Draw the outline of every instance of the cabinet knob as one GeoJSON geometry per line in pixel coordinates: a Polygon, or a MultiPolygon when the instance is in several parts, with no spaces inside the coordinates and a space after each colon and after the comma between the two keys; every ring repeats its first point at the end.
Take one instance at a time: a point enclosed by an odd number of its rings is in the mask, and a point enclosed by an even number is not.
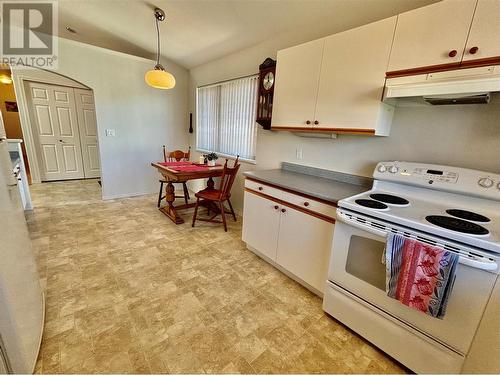
{"type": "Polygon", "coordinates": [[[274,207],[275,210],[278,210],[279,208],[278,204],[277,206],[276,204],[274,207]]]}
{"type": "Polygon", "coordinates": [[[473,46],[475,47],[470,48],[469,53],[471,54],[475,54],[477,53],[479,48],[477,46],[473,46]]]}
{"type": "Polygon", "coordinates": [[[315,120],[314,123],[316,125],[320,124],[319,123],[319,121],[315,120]]]}
{"type": "Polygon", "coordinates": [[[312,121],[308,120],[305,122],[307,125],[311,124],[311,122],[312,121]]]}
{"type": "Polygon", "coordinates": [[[259,191],[262,191],[263,189],[262,185],[261,187],[260,185],[258,188],[259,191]]]}
{"type": "Polygon", "coordinates": [[[287,212],[286,211],[286,209],[282,208],[281,211],[283,213],[287,212]]]}
{"type": "Polygon", "coordinates": [[[457,54],[457,50],[451,50],[448,54],[449,57],[455,57],[457,54]]]}
{"type": "Polygon", "coordinates": [[[304,202],[304,206],[307,206],[305,207],[309,206],[309,202],[304,202]]]}

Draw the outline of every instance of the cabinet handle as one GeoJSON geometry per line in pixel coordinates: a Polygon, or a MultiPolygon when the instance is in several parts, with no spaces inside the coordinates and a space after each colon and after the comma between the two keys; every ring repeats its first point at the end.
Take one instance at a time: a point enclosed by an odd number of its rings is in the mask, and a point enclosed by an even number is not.
{"type": "Polygon", "coordinates": [[[311,124],[311,122],[312,121],[308,120],[305,122],[307,125],[311,124]]]}
{"type": "Polygon", "coordinates": [[[262,191],[263,189],[262,185],[261,187],[260,185],[258,188],[259,191],[262,191]]]}
{"type": "Polygon", "coordinates": [[[281,211],[283,213],[287,212],[286,211],[286,209],[282,208],[281,211]]]}
{"type": "Polygon", "coordinates": [[[274,207],[275,210],[278,210],[279,208],[278,204],[277,206],[276,204],[274,207]]]}
{"type": "Polygon", "coordinates": [[[471,54],[475,54],[477,53],[479,48],[477,46],[473,46],[475,47],[470,48],[469,53],[471,54]]]}
{"type": "Polygon", "coordinates": [[[307,206],[305,207],[309,206],[309,202],[304,202],[304,206],[307,206]]]}
{"type": "Polygon", "coordinates": [[[315,120],[314,123],[316,125],[320,124],[319,123],[319,121],[315,120]]]}
{"type": "Polygon", "coordinates": [[[455,57],[457,54],[457,50],[451,50],[448,54],[449,57],[455,57]]]}

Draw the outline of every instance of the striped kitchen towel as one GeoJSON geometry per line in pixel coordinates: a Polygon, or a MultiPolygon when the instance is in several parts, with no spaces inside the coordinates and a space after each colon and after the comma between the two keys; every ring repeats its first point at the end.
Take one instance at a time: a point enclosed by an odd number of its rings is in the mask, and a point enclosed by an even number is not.
{"type": "Polygon", "coordinates": [[[386,249],[386,290],[389,297],[396,299],[405,305],[423,312],[431,316],[442,319],[445,315],[447,303],[453,287],[459,256],[438,246],[433,246],[401,235],[389,234],[387,238],[386,249]]]}

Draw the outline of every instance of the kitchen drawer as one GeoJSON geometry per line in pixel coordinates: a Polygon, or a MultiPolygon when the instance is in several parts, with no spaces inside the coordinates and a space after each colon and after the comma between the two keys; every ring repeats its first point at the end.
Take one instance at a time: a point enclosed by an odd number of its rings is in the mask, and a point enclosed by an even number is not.
{"type": "Polygon", "coordinates": [[[277,199],[282,199],[282,195],[285,193],[281,190],[262,183],[255,181],[247,179],[245,179],[245,188],[247,188],[266,195],[273,197],[277,199]]]}
{"type": "Polygon", "coordinates": [[[313,199],[308,198],[295,194],[283,191],[281,199],[285,202],[287,202],[300,207],[335,219],[336,211],[336,207],[323,203],[313,199]]]}

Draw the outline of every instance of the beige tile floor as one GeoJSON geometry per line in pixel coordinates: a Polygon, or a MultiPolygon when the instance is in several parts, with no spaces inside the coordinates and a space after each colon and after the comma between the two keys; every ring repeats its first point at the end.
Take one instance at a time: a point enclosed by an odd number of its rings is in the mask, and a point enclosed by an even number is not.
{"type": "Polygon", "coordinates": [[[231,222],[228,233],[210,223],[201,223],[194,229],[188,224],[176,226],[156,209],[155,195],[102,202],[96,180],[39,184],[31,186],[35,209],[28,219],[41,277],[46,289],[46,326],[36,372],[42,373],[372,373],[398,373],[406,370],[381,352],[334,320],[323,313],[320,299],[247,250],[241,240],[241,224],[231,222]]]}

